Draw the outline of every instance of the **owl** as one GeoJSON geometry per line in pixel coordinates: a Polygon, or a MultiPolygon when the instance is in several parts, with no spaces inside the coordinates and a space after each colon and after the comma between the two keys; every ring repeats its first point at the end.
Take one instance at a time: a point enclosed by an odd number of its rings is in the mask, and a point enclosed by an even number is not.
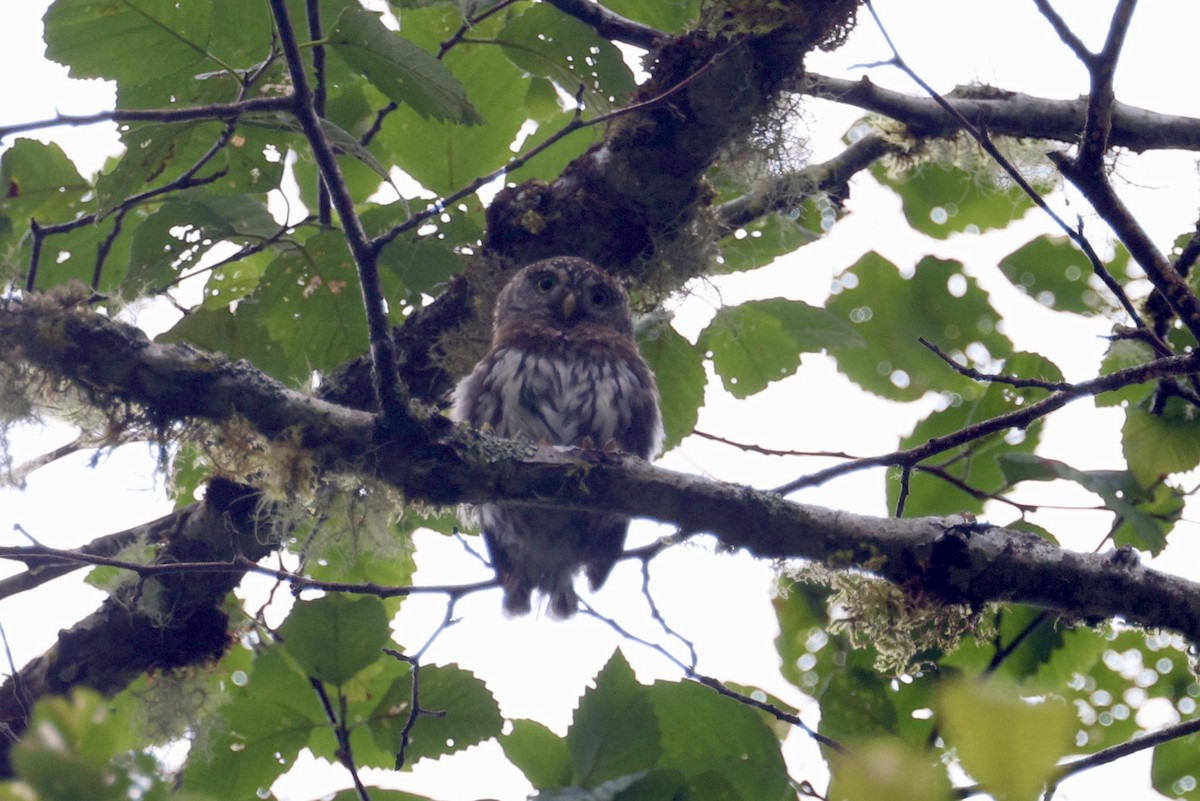
{"type": "MultiPolygon", "coordinates": [[[[500,291],[495,304],[493,335],[489,351],[456,388],[453,417],[507,438],[527,438],[545,444],[617,449],[646,459],[656,454],[662,442],[662,430],[658,391],[652,372],[637,350],[626,292],[611,278],[590,262],[574,257],[555,257],[526,266],[500,291]]],[[[529,613],[534,589],[547,597],[550,616],[562,619],[572,616],[579,606],[573,579],[582,568],[594,592],[605,582],[624,546],[629,518],[618,515],[486,503],[478,509],[478,520],[504,595],[503,607],[510,616],[529,613]]]]}

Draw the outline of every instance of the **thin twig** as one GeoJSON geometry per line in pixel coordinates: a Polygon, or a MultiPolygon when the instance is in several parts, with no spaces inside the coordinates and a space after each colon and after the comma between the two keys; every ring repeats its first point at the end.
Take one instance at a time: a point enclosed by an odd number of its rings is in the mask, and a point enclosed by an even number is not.
{"type": "Polygon", "coordinates": [[[448,51],[461,42],[466,41],[466,34],[474,27],[499,12],[512,5],[517,0],[501,0],[492,6],[471,17],[467,18],[453,35],[441,43],[436,58],[441,61],[448,51]]]}
{"type": "MultiPolygon", "coordinates": [[[[349,731],[345,724],[345,709],[340,716],[335,711],[330,698],[322,681],[314,677],[309,677],[309,682],[316,692],[335,736],[337,743],[336,755],[338,759],[351,775],[357,796],[360,801],[370,801],[370,796],[358,773],[352,750],[349,731]]],[[[340,696],[344,704],[345,696],[340,696]]]]}
{"type": "Polygon", "coordinates": [[[427,710],[420,705],[420,676],[421,664],[418,656],[408,656],[394,649],[384,648],[384,653],[409,665],[411,670],[411,686],[409,714],[401,731],[395,759],[394,769],[398,771],[404,767],[406,760],[406,752],[411,740],[411,732],[420,716],[445,717],[445,711],[427,710]]]}
{"type": "Polygon", "coordinates": [[[293,103],[292,97],[262,97],[231,103],[217,103],[173,109],[123,109],[109,110],[86,115],[71,115],[59,114],[52,118],[0,127],[0,140],[14,134],[60,126],[82,126],[111,121],[116,122],[178,122],[212,120],[232,121],[251,113],[276,113],[290,110],[293,103]]]}
{"type": "Polygon", "coordinates": [[[1066,382],[1052,382],[1039,379],[1031,379],[999,374],[987,374],[959,363],[937,346],[923,337],[918,337],[918,342],[937,356],[956,372],[963,376],[976,381],[987,383],[998,383],[1007,385],[1017,388],[1024,388],[1041,389],[1049,391],[1062,391],[1070,389],[1072,385],[1066,382]]]}
{"type": "Polygon", "coordinates": [[[1200,356],[1190,354],[1185,356],[1170,356],[1120,370],[1069,386],[1040,400],[942,436],[934,437],[922,445],[874,457],[867,457],[832,467],[801,477],[776,488],[774,492],[785,494],[804,488],[820,485],[834,478],[869,467],[914,465],[935,454],[955,448],[977,439],[1011,428],[1023,429],[1035,421],[1075,400],[1166,377],[1187,375],[1200,369],[1200,356]]]}
{"type": "MultiPolygon", "coordinates": [[[[327,95],[325,62],[326,52],[323,42],[324,36],[320,13],[320,4],[318,0],[305,0],[305,15],[308,27],[308,35],[313,44],[311,48],[313,68],[313,90],[312,99],[313,109],[319,118],[326,117],[326,99],[327,95]]],[[[323,181],[318,175],[316,188],[317,192],[318,219],[321,226],[326,229],[332,225],[332,211],[329,193],[323,181]]]]}

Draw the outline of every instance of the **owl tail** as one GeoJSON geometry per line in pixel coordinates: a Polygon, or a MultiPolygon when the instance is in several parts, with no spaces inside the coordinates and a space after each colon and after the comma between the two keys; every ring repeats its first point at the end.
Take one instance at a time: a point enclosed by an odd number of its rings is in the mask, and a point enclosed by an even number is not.
{"type": "MultiPolygon", "coordinates": [[[[506,615],[512,617],[527,615],[531,610],[531,601],[532,585],[528,582],[523,582],[515,577],[509,576],[503,587],[504,594],[503,608],[506,615]]],[[[578,609],[578,597],[569,582],[565,587],[544,588],[548,599],[547,612],[552,619],[568,619],[574,616],[578,609]]]]}
{"type": "Polygon", "coordinates": [[[573,617],[578,610],[578,598],[573,588],[568,584],[566,588],[555,591],[550,597],[548,611],[551,617],[560,620],[573,617]]]}
{"type": "Polygon", "coordinates": [[[503,585],[503,609],[506,615],[512,617],[521,616],[527,614],[531,611],[531,587],[530,583],[510,574],[510,575],[502,577],[503,585]]]}

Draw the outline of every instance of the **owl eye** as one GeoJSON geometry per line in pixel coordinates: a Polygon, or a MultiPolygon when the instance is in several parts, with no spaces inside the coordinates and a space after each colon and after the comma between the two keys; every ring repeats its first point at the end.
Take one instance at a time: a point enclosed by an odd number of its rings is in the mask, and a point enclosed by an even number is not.
{"type": "Polygon", "coordinates": [[[588,296],[590,302],[593,307],[602,308],[608,305],[612,298],[610,291],[605,287],[601,285],[597,285],[590,289],[588,296]]]}
{"type": "Polygon", "coordinates": [[[544,294],[549,292],[554,289],[557,284],[557,279],[555,275],[548,272],[538,274],[534,278],[534,285],[539,292],[544,294]]]}

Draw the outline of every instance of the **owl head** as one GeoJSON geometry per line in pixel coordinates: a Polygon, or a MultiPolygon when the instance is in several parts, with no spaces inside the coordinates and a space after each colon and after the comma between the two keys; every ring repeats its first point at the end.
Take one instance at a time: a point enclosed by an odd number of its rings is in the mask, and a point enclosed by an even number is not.
{"type": "Polygon", "coordinates": [[[516,323],[524,326],[534,322],[563,332],[586,324],[612,330],[632,339],[633,331],[627,295],[614,279],[589,262],[579,258],[560,256],[533,263],[516,274],[499,294],[495,308],[495,327],[498,332],[506,325],[516,323]]]}

